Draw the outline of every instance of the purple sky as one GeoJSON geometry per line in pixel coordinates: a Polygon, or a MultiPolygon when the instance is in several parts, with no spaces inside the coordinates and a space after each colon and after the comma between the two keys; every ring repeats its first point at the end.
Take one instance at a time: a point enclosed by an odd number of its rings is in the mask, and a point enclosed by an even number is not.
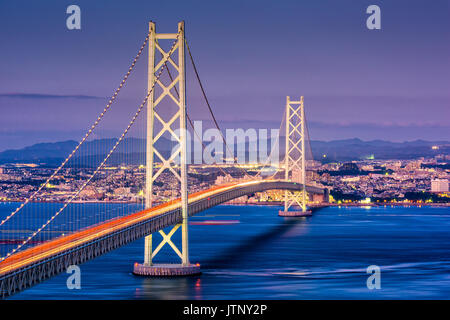
{"type": "MultiPolygon", "coordinates": [[[[156,21],[159,32],[174,32],[178,21],[184,19],[186,23],[186,35],[213,108],[224,127],[255,127],[278,128],[287,94],[296,99],[300,94],[305,96],[311,139],[328,140],[358,137],[365,140],[378,139],[398,141],[419,139],[436,140],[450,140],[450,97],[449,90],[450,64],[450,14],[449,1],[368,1],[332,0],[301,1],[295,0],[273,1],[262,0],[256,1],[60,1],[15,1],[0,1],[0,151],[9,148],[18,148],[38,142],[72,139],[78,140],[92,123],[119,82],[146,35],[148,20],[156,21]],[[82,14],[82,31],[68,31],[65,24],[66,7],[71,4],[80,5],[82,14]],[[365,10],[370,3],[381,6],[382,29],[370,31],[365,27],[365,10]]],[[[145,92],[145,55],[118,102],[115,113],[111,114],[109,124],[99,132],[105,135],[124,126],[125,115],[133,113],[145,92]]],[[[188,100],[192,119],[206,119],[205,108],[200,102],[200,90],[192,81],[192,69],[188,68],[188,100]]]]}

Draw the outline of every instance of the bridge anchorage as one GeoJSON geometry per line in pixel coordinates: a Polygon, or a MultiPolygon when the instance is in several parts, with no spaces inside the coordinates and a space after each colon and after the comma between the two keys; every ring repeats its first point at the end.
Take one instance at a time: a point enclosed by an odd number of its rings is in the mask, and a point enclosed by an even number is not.
{"type": "Polygon", "coordinates": [[[286,121],[285,161],[284,165],[285,169],[285,180],[301,184],[303,188],[301,191],[295,191],[285,190],[284,205],[284,210],[279,210],[279,216],[295,217],[310,216],[313,212],[307,208],[308,195],[306,191],[306,170],[305,163],[306,159],[305,146],[305,123],[304,98],[302,95],[299,101],[292,101],[288,95],[286,101],[286,121]],[[301,209],[288,211],[292,207],[301,209]]]}
{"type": "Polygon", "coordinates": [[[182,221],[174,226],[169,233],[158,230],[163,239],[153,251],[153,235],[151,234],[145,237],[144,262],[134,264],[133,274],[147,276],[182,276],[200,274],[200,265],[189,263],[188,244],[188,201],[186,147],[186,101],[185,78],[185,38],[184,21],[178,23],[178,33],[156,33],[155,22],[149,22],[148,87],[150,94],[147,104],[146,170],[145,203],[146,209],[151,209],[153,201],[153,184],[165,169],[169,170],[181,185],[181,203],[182,221]],[[162,152],[156,148],[157,142],[167,131],[178,143],[178,147],[167,160],[162,156],[162,152]],[[181,259],[181,264],[154,264],[153,259],[167,243],[181,259]],[[167,95],[178,105],[175,111],[167,122],[158,112],[157,106],[167,95]],[[154,77],[168,62],[174,67],[176,74],[171,79],[171,83],[167,86],[154,77]],[[182,234],[182,246],[180,251],[171,238],[180,227],[182,234]],[[159,41],[170,39],[177,41],[168,53],[160,46],[159,41]],[[163,90],[157,97],[154,91],[150,91],[155,80],[163,90]],[[153,172],[155,155],[163,164],[156,173],[153,172]],[[179,136],[174,132],[170,125],[179,120],[179,136]],[[155,133],[155,118],[162,126],[159,132],[155,133]],[[178,155],[181,163],[177,166],[173,160],[178,155]],[[162,55],[160,61],[156,61],[155,57],[158,52],[162,55]],[[177,92],[177,98],[170,93],[173,87],[177,92]],[[178,57],[172,59],[178,51],[178,57]]]}

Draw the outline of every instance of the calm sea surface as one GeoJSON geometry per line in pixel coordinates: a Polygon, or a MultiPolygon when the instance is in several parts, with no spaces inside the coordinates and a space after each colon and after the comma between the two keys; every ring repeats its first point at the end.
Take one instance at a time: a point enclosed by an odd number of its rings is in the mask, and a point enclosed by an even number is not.
{"type": "MultiPolygon", "coordinates": [[[[317,211],[312,218],[283,218],[276,216],[280,207],[260,206],[219,206],[203,212],[191,219],[190,232],[190,257],[192,262],[201,264],[203,275],[188,278],[154,279],[138,277],[131,274],[133,263],[142,261],[144,239],[140,240],[81,265],[81,290],[68,290],[66,284],[68,274],[62,274],[12,297],[11,299],[449,299],[450,292],[450,208],[417,208],[328,208],[317,211]],[[367,276],[366,270],[369,265],[378,265],[381,269],[381,290],[369,290],[366,285],[367,276]],[[214,225],[208,224],[212,220],[227,221],[227,224],[214,225]]],[[[6,216],[17,204],[0,203],[0,216],[6,216]]],[[[159,258],[170,259],[169,250],[164,250],[159,258]]],[[[46,204],[31,204],[45,210],[46,204]]],[[[95,211],[95,205],[90,204],[91,209],[95,211]]]]}

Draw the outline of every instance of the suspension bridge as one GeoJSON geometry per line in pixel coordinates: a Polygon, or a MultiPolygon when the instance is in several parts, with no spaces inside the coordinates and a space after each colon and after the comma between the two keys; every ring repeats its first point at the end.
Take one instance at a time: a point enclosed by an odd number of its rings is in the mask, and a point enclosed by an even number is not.
{"type": "MultiPolygon", "coordinates": [[[[16,234],[20,236],[2,247],[0,262],[0,295],[3,299],[67,270],[68,266],[80,264],[145,236],[144,261],[133,265],[133,274],[145,276],[180,276],[200,273],[200,265],[189,262],[188,231],[188,218],[196,213],[237,198],[269,190],[284,190],[284,209],[279,212],[280,216],[305,216],[311,214],[309,197],[319,196],[321,205],[327,205],[329,190],[307,178],[307,150],[309,146],[303,96],[297,102],[287,97],[285,113],[282,120],[285,124],[285,147],[284,160],[271,176],[263,177],[262,170],[266,164],[255,174],[250,174],[234,157],[234,166],[240,170],[240,176],[225,183],[212,186],[200,191],[189,192],[187,156],[187,124],[198,138],[186,107],[186,50],[189,57],[204,100],[215,127],[222,132],[206,94],[185,35],[184,22],[179,22],[177,33],[157,33],[154,22],[150,22],[148,34],[124,77],[106,105],[80,142],[58,168],[17,207],[0,222],[2,234],[16,234]],[[45,196],[47,186],[52,182],[63,177],[76,158],[111,108],[146,47],[148,47],[148,78],[146,95],[121,134],[88,175],[79,178],[76,187],[64,201],[50,210],[40,211],[31,209],[34,202],[45,196]],[[83,192],[103,174],[108,164],[127,142],[126,138],[141,117],[145,120],[145,154],[143,199],[142,206],[129,207],[118,214],[95,214],[96,219],[89,219],[89,213],[83,211],[79,201],[83,192]],[[162,176],[171,175],[170,184],[174,186],[176,196],[163,203],[155,191],[162,176]],[[155,263],[155,257],[165,245],[169,245],[182,262],[177,264],[155,263]],[[160,149],[163,135],[170,135],[177,144],[168,156],[160,149]],[[171,236],[181,228],[181,249],[176,245],[171,236]],[[156,233],[163,239],[154,247],[156,233]],[[176,107],[166,108],[167,99],[176,107]],[[166,50],[163,44],[164,40],[170,43],[166,50]],[[164,231],[171,226],[170,232],[164,231]]],[[[231,176],[222,165],[216,163],[217,171],[226,176],[231,176]]],[[[227,149],[226,139],[221,135],[227,149]]]]}

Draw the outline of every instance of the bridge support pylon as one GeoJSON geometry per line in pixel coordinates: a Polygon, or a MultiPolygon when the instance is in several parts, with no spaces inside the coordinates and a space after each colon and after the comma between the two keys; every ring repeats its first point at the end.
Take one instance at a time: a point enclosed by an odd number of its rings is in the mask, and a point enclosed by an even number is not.
{"type": "Polygon", "coordinates": [[[286,122],[285,165],[285,180],[297,183],[302,184],[304,190],[294,192],[285,190],[284,209],[279,211],[279,216],[296,217],[311,215],[311,210],[307,210],[307,204],[308,196],[306,190],[305,145],[305,127],[304,98],[302,95],[299,101],[291,101],[289,96],[287,96],[286,103],[286,122]],[[293,207],[297,210],[288,210],[293,207]]]}
{"type": "Polygon", "coordinates": [[[170,65],[176,74],[170,77],[172,82],[167,86],[157,79],[156,84],[161,89],[157,98],[154,89],[150,94],[147,105],[146,179],[145,196],[145,205],[147,209],[152,207],[153,197],[153,184],[163,171],[167,170],[172,173],[181,186],[181,221],[173,227],[167,235],[163,230],[159,231],[163,239],[153,251],[153,235],[148,235],[145,240],[144,264],[135,263],[133,273],[137,275],[150,276],[182,276],[200,274],[200,265],[189,263],[188,238],[188,200],[186,146],[186,102],[185,79],[185,37],[184,22],[178,23],[178,33],[156,33],[155,23],[149,22],[148,91],[153,85],[157,74],[170,65]],[[157,142],[167,131],[179,143],[178,147],[167,160],[157,148],[157,142]],[[181,264],[154,264],[153,259],[167,243],[181,259],[181,264]],[[160,115],[157,107],[166,96],[178,106],[167,122],[163,119],[168,115],[160,115]],[[171,238],[179,228],[182,233],[182,246],[180,251],[171,238]],[[163,40],[169,40],[176,41],[174,45],[169,51],[165,51],[159,43],[163,40]],[[170,127],[179,120],[179,135],[170,127]],[[162,163],[158,170],[154,173],[154,160],[162,163]],[[155,132],[156,119],[159,123],[160,132],[155,132]],[[178,93],[175,97],[170,90],[174,89],[178,93]],[[161,54],[161,59],[157,62],[155,56],[161,54]],[[174,158],[180,158],[180,163],[176,164],[174,158]],[[178,57],[174,56],[178,53],[178,57]]]}

